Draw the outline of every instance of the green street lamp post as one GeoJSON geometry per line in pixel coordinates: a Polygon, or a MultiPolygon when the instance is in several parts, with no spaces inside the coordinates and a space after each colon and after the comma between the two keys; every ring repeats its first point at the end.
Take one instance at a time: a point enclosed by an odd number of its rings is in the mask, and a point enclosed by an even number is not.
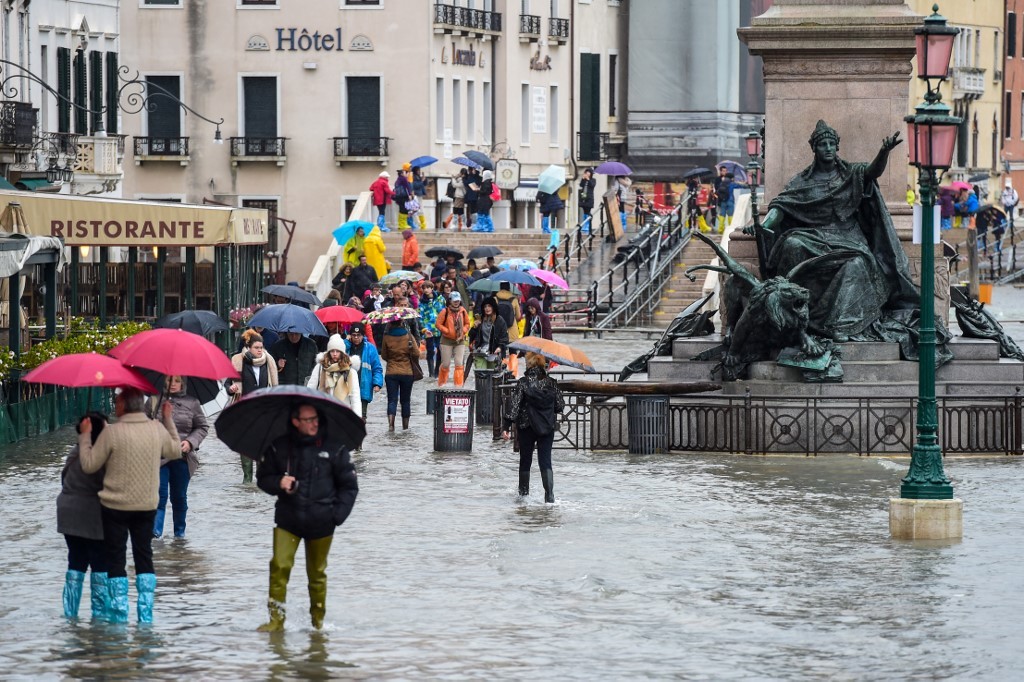
{"type": "Polygon", "coordinates": [[[910,470],[901,483],[900,498],[926,500],[953,500],[953,487],[944,473],[941,448],[938,442],[937,403],[935,395],[935,373],[934,256],[935,204],[939,174],[950,167],[958,128],[963,119],[949,115],[951,109],[940,100],[939,84],[946,79],[954,39],[959,29],[947,26],[945,18],[938,14],[938,5],[933,5],[933,14],[925,19],[923,25],[915,29],[918,77],[927,83],[926,101],[916,107],[915,114],[907,117],[909,162],[919,170],[918,184],[922,210],[921,277],[918,408],[915,443],[912,450],[910,470]]]}

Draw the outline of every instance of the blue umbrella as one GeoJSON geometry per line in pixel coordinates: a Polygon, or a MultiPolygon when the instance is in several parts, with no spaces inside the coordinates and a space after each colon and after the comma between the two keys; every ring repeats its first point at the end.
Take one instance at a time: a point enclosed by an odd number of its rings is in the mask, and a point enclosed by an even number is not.
{"type": "Polygon", "coordinates": [[[369,235],[370,231],[376,226],[374,224],[366,221],[351,220],[344,223],[334,230],[332,233],[336,241],[339,245],[343,246],[355,236],[356,230],[361,226],[364,230],[365,235],[369,235]]]}
{"type": "Polygon", "coordinates": [[[482,168],[488,170],[494,170],[494,164],[486,153],[475,150],[472,150],[465,152],[465,156],[476,163],[482,168]]]}
{"type": "Polygon", "coordinates": [[[464,166],[475,169],[479,169],[482,167],[480,165],[464,156],[459,156],[452,159],[452,163],[459,165],[464,166]]]}
{"type": "Polygon", "coordinates": [[[542,283],[535,277],[527,272],[516,270],[511,270],[507,271],[503,271],[493,274],[488,279],[499,282],[503,281],[507,281],[514,284],[526,284],[534,286],[541,286],[542,283]]]}
{"type": "Polygon", "coordinates": [[[425,155],[414,158],[409,162],[411,167],[415,167],[424,168],[437,162],[439,160],[433,156],[425,155]]]}
{"type": "Polygon", "coordinates": [[[498,265],[499,268],[503,270],[518,270],[527,271],[536,268],[537,266],[536,262],[522,258],[512,258],[501,261],[498,265]]]}
{"type": "Polygon", "coordinates": [[[615,176],[629,176],[632,172],[630,168],[621,162],[609,161],[601,164],[595,168],[595,172],[599,174],[615,176]]]}
{"type": "Polygon", "coordinates": [[[286,333],[291,332],[314,336],[330,336],[322,322],[309,309],[290,304],[275,304],[266,306],[256,313],[248,322],[248,327],[260,327],[280,333],[286,333]]]}

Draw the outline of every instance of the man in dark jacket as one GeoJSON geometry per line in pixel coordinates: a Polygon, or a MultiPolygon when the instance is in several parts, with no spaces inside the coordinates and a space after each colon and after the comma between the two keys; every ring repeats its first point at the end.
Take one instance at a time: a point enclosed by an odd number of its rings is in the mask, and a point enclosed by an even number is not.
{"type": "Polygon", "coordinates": [[[352,270],[346,283],[346,287],[342,294],[343,300],[348,300],[352,297],[356,297],[363,298],[367,290],[371,289],[372,285],[378,280],[376,270],[368,264],[365,256],[360,256],[358,265],[352,270]]]}
{"type": "Polygon", "coordinates": [[[264,632],[281,631],[284,627],[287,586],[299,542],[304,540],[312,625],[320,630],[325,615],[327,586],[326,577],[327,559],[335,529],[349,517],[358,493],[357,477],[347,448],[330,440],[330,434],[321,429],[319,412],[311,404],[301,404],[291,410],[289,434],[278,439],[264,453],[257,470],[257,483],[262,490],[277,497],[268,605],[270,620],[257,629],[264,632]]]}
{"type": "Polygon", "coordinates": [[[278,384],[289,384],[304,385],[311,372],[316,360],[317,350],[316,343],[311,339],[296,332],[288,332],[285,337],[269,348],[269,352],[278,364],[278,384]]]}
{"type": "Polygon", "coordinates": [[[478,202],[479,196],[478,189],[482,182],[482,178],[478,169],[470,169],[463,181],[465,189],[465,197],[464,197],[467,226],[471,228],[475,218],[478,208],[478,202]]]}
{"type": "Polygon", "coordinates": [[[584,172],[579,184],[578,197],[580,216],[580,224],[583,225],[582,232],[589,233],[591,229],[591,214],[594,208],[595,198],[595,190],[596,182],[593,176],[593,169],[588,167],[584,172]]]}

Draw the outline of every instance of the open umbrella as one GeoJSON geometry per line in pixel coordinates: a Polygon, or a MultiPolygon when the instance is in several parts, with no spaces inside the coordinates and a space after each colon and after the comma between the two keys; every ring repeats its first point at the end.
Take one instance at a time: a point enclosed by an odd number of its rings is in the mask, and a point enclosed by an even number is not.
{"type": "Polygon", "coordinates": [[[551,271],[537,269],[529,270],[529,273],[538,279],[548,284],[565,290],[570,289],[567,283],[562,277],[551,271]]]}
{"type": "Polygon", "coordinates": [[[990,179],[990,174],[986,172],[984,173],[980,173],[969,177],[967,181],[971,183],[980,182],[985,181],[990,179]]]}
{"type": "Polygon", "coordinates": [[[207,310],[187,310],[166,315],[156,320],[153,326],[159,328],[181,329],[202,336],[207,336],[217,332],[228,330],[228,323],[214,312],[207,310]]]}
{"type": "Polygon", "coordinates": [[[534,336],[529,336],[513,342],[509,344],[508,349],[513,350],[537,353],[558,364],[576,368],[588,372],[597,372],[591,361],[583,351],[562,343],[534,336]]]}
{"type": "Polygon", "coordinates": [[[362,227],[365,235],[369,235],[370,232],[376,225],[366,221],[352,220],[344,223],[334,230],[332,234],[339,245],[343,246],[353,238],[358,228],[362,227]]]}
{"type": "Polygon", "coordinates": [[[633,172],[628,166],[623,163],[614,161],[608,161],[601,164],[594,169],[595,173],[614,176],[622,176],[629,175],[633,172]]]}
{"type": "Polygon", "coordinates": [[[548,194],[554,194],[566,183],[566,172],[564,166],[550,165],[538,175],[538,191],[548,194]]]}
{"type": "Polygon", "coordinates": [[[372,311],[365,316],[366,321],[375,324],[381,324],[404,320],[415,319],[419,319],[419,313],[417,309],[406,307],[400,307],[394,306],[372,311]]]}
{"type": "MultiPolygon", "coordinates": [[[[212,379],[238,378],[238,374],[228,358],[220,348],[198,335],[178,329],[152,329],[132,335],[110,350],[110,354],[126,365],[153,370],[166,375],[179,375],[212,379]]],[[[282,307],[290,307],[299,311],[305,310],[285,303],[282,307]]]]}
{"type": "Polygon", "coordinates": [[[339,323],[345,325],[360,321],[365,317],[365,313],[360,309],[347,306],[332,306],[319,309],[314,313],[319,320],[326,325],[328,323],[339,323]]]}
{"type": "Polygon", "coordinates": [[[319,306],[323,303],[313,294],[299,287],[292,285],[268,285],[260,291],[269,295],[281,297],[293,302],[319,306]]]}
{"type": "Polygon", "coordinates": [[[126,366],[116,358],[95,353],[78,353],[60,356],[46,361],[20,378],[23,382],[55,385],[81,388],[104,387],[133,387],[150,394],[159,393],[152,383],[135,370],[126,366]]]}
{"type": "Polygon", "coordinates": [[[503,253],[501,249],[495,246],[478,246],[471,249],[467,255],[468,258],[475,259],[491,257],[497,256],[503,253]]]}
{"type": "Polygon", "coordinates": [[[276,304],[266,306],[259,311],[248,321],[247,326],[265,328],[280,333],[293,332],[313,336],[329,336],[322,322],[308,309],[289,304],[276,304]]]}
{"type": "Polygon", "coordinates": [[[500,282],[485,277],[473,281],[468,287],[469,291],[485,293],[493,293],[500,290],[500,282]]]}
{"type": "Polygon", "coordinates": [[[452,248],[440,246],[436,246],[430,248],[425,251],[425,256],[437,258],[435,257],[447,258],[447,256],[452,255],[458,260],[462,260],[463,256],[462,252],[452,248]]]}
{"type": "MultiPolygon", "coordinates": [[[[195,397],[201,404],[205,404],[216,399],[221,392],[222,385],[219,380],[209,379],[180,375],[184,379],[186,394],[195,397]]],[[[141,368],[137,370],[151,383],[160,389],[161,402],[165,393],[167,375],[158,371],[141,368]]]]}
{"type": "Polygon", "coordinates": [[[527,284],[533,286],[540,286],[541,282],[535,277],[527,272],[518,270],[503,271],[490,275],[488,279],[496,282],[507,281],[514,284],[527,284]]]}
{"type": "Polygon", "coordinates": [[[481,165],[464,156],[459,156],[452,159],[452,163],[463,166],[475,169],[480,169],[481,165]]]}
{"type": "Polygon", "coordinates": [[[953,190],[958,191],[965,189],[969,190],[973,189],[969,183],[962,181],[955,181],[950,184],[950,186],[953,190]]]}
{"type": "Polygon", "coordinates": [[[503,270],[515,270],[528,271],[537,268],[537,262],[528,259],[520,258],[512,258],[501,261],[498,265],[499,268],[503,270]]]}
{"type": "Polygon", "coordinates": [[[494,170],[494,164],[486,153],[475,150],[472,150],[465,152],[464,156],[476,163],[482,168],[488,170],[494,170]]]}
{"type": "Polygon", "coordinates": [[[418,167],[422,169],[435,163],[439,160],[433,156],[425,155],[424,156],[420,156],[413,159],[409,162],[411,167],[418,167]]]}
{"type": "Polygon", "coordinates": [[[716,164],[714,168],[718,169],[724,167],[726,168],[728,173],[732,173],[736,181],[743,183],[747,181],[747,175],[744,166],[737,162],[729,160],[725,160],[716,164]]]}
{"type": "Polygon", "coordinates": [[[698,167],[700,168],[695,168],[689,171],[682,176],[682,180],[687,180],[693,177],[697,177],[709,175],[713,174],[713,170],[703,167],[698,167]]]}
{"type": "Polygon", "coordinates": [[[320,391],[302,386],[284,385],[253,391],[223,410],[215,423],[218,438],[234,451],[257,460],[269,444],[278,438],[288,434],[291,427],[291,413],[293,408],[302,404],[309,404],[316,408],[320,417],[320,432],[325,442],[346,446],[351,449],[359,449],[366,434],[361,417],[334,397],[320,391]]]}
{"type": "Polygon", "coordinates": [[[415,282],[425,279],[422,274],[411,271],[403,270],[390,272],[377,281],[383,288],[400,282],[404,280],[415,282]]]}

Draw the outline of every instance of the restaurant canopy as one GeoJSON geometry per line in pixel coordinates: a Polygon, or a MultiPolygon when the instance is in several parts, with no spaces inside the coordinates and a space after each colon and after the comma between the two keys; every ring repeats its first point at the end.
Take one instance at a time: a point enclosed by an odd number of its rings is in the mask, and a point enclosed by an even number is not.
{"type": "Polygon", "coordinates": [[[0,189],[0,208],[16,201],[20,203],[25,217],[28,234],[32,236],[60,237],[67,246],[174,247],[238,244],[250,245],[267,243],[268,213],[265,209],[238,208],[151,201],[141,201],[68,195],[44,195],[0,189]]]}

